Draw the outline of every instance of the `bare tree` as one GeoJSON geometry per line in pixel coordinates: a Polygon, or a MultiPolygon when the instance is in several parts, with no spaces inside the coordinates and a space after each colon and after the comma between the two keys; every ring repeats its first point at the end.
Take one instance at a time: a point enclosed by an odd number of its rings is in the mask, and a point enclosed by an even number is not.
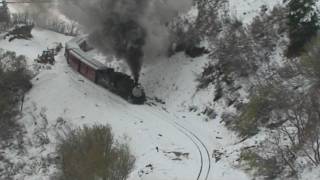
{"type": "Polygon", "coordinates": [[[58,179],[63,180],[86,180],[90,179],[115,180],[125,180],[128,176],[134,165],[135,160],[130,151],[127,145],[115,143],[110,126],[100,126],[96,125],[92,127],[86,127],[68,132],[65,137],[63,137],[58,145],[58,153],[62,160],[58,164],[61,171],[61,174],[58,179]]]}

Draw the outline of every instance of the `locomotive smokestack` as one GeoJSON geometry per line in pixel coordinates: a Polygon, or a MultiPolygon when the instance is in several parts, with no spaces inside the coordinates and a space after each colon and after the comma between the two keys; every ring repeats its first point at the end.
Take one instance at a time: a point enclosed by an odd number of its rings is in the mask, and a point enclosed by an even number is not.
{"type": "Polygon", "coordinates": [[[135,86],[136,85],[140,84],[139,83],[139,77],[134,77],[135,86]]]}

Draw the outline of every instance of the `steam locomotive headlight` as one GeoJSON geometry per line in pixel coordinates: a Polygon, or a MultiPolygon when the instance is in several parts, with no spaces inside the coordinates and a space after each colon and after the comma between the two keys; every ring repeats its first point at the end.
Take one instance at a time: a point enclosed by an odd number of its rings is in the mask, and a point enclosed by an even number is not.
{"type": "Polygon", "coordinates": [[[132,93],[133,96],[138,98],[143,96],[144,94],[144,92],[142,88],[143,87],[137,86],[133,88],[132,93]]]}

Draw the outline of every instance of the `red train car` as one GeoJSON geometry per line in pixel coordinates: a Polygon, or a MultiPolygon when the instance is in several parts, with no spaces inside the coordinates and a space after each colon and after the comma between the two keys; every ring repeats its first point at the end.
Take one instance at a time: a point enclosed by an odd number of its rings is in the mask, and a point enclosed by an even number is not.
{"type": "Polygon", "coordinates": [[[130,102],[134,104],[142,104],[146,101],[146,97],[143,88],[133,80],[130,76],[120,72],[116,72],[113,68],[110,68],[106,66],[92,57],[88,52],[92,50],[88,45],[84,37],[77,37],[66,43],[65,54],[66,59],[71,68],[73,69],[88,79],[101,86],[120,96],[130,102]]]}
{"type": "Polygon", "coordinates": [[[73,69],[81,74],[90,80],[96,83],[97,83],[98,77],[99,72],[101,72],[109,68],[107,68],[107,67],[98,61],[92,58],[87,56],[84,52],[84,50],[80,47],[84,44],[86,44],[86,41],[85,41],[81,38],[78,39],[76,38],[67,45],[66,51],[65,53],[67,62],[73,69]],[[71,47],[74,45],[75,45],[79,47],[71,47]]]}
{"type": "Polygon", "coordinates": [[[69,49],[67,61],[72,68],[90,80],[94,82],[97,82],[98,75],[99,71],[103,71],[103,70],[107,69],[104,65],[97,61],[97,62],[88,61],[83,57],[75,51],[69,49]]]}

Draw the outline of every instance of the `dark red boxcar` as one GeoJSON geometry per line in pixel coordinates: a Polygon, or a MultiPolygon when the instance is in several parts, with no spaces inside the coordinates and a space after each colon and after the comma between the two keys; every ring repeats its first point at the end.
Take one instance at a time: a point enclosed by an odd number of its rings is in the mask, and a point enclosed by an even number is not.
{"type": "Polygon", "coordinates": [[[94,82],[98,81],[97,80],[98,72],[107,68],[106,66],[94,59],[88,57],[87,58],[85,54],[81,54],[81,52],[77,52],[77,49],[69,49],[67,50],[66,51],[66,55],[68,64],[76,71],[78,72],[90,80],[94,82]]]}

